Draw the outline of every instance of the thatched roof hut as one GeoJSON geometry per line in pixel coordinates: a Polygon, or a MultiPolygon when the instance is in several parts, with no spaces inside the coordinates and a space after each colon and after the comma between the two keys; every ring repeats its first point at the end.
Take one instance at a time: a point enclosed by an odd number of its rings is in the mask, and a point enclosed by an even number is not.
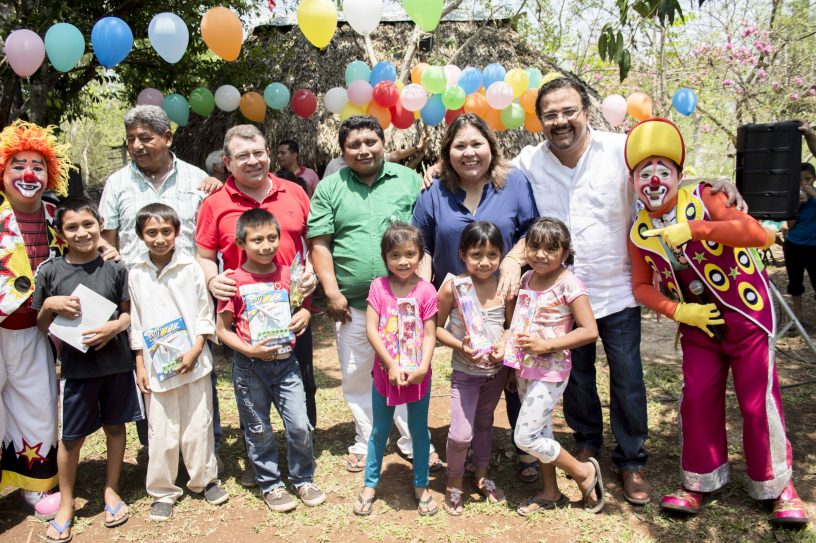
{"type": "MultiPolygon", "coordinates": [[[[257,27],[246,46],[255,53],[241,56],[259,59],[266,69],[253,71],[257,80],[242,80],[243,86],[227,79],[212,85],[233,84],[245,91],[254,90],[262,93],[267,84],[278,80],[292,90],[303,88],[312,90],[318,98],[318,111],[308,120],[295,115],[287,108],[280,112],[269,110],[262,127],[273,149],[280,140],[292,138],[299,142],[301,161],[320,172],[330,160],[340,154],[336,136],[340,118],[323,108],[323,96],[331,87],[344,86],[344,70],[351,61],[368,59],[363,38],[354,32],[348,24],[341,23],[334,38],[325,50],[320,51],[308,43],[296,27],[275,25],[257,27]],[[260,51],[275,51],[264,56],[260,51]]],[[[473,33],[479,33],[453,62],[460,67],[473,66],[481,68],[496,61],[507,68],[535,66],[545,73],[554,71],[566,73],[528,45],[515,30],[511,19],[489,21],[486,25],[478,21],[443,21],[434,32],[431,51],[417,51],[411,64],[425,62],[442,66],[473,33]]],[[[190,123],[176,133],[174,150],[182,159],[201,165],[209,151],[222,147],[224,132],[232,125],[247,122],[239,112],[226,113],[218,111],[205,119],[192,113],[190,123]]],[[[406,42],[414,27],[412,22],[381,22],[372,36],[373,47],[378,61],[389,60],[397,66],[401,64],[406,42]]],[[[512,157],[523,147],[541,141],[540,135],[520,129],[500,133],[500,140],[506,155],[512,157]]],[[[386,133],[386,148],[393,149],[409,147],[418,141],[425,124],[416,121],[414,127],[404,130],[389,129],[386,133]]],[[[434,161],[445,126],[444,122],[436,127],[429,127],[431,140],[425,160],[434,161]]],[[[592,121],[593,127],[606,125],[595,107],[592,121]]],[[[597,103],[597,95],[593,93],[592,100],[597,103]]]]}

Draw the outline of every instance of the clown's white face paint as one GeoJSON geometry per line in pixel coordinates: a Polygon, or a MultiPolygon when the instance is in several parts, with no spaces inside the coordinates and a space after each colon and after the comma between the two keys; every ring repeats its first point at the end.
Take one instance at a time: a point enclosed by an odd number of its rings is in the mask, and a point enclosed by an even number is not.
{"type": "Polygon", "coordinates": [[[3,189],[13,208],[23,212],[34,211],[39,208],[41,197],[47,185],[48,176],[47,165],[44,158],[40,153],[32,151],[23,151],[16,154],[8,160],[3,172],[3,189]]]}
{"type": "Polygon", "coordinates": [[[672,201],[676,195],[682,175],[678,172],[677,166],[670,160],[662,157],[650,157],[640,162],[633,171],[632,183],[639,198],[649,211],[658,211],[668,202],[672,201]]]}

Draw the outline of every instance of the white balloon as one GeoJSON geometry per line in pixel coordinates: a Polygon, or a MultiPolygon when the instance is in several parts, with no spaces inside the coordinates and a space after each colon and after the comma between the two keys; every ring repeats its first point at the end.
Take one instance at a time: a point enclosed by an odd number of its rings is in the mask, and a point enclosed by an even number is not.
{"type": "Polygon", "coordinates": [[[372,33],[379,23],[383,13],[383,0],[345,0],[343,4],[343,10],[347,21],[356,33],[362,35],[366,35],[372,33]]]}
{"type": "Polygon", "coordinates": [[[215,91],[214,95],[215,105],[225,112],[230,112],[236,110],[240,104],[241,95],[238,89],[231,85],[222,85],[215,91]]]}
{"type": "Polygon", "coordinates": [[[627,103],[625,98],[618,94],[613,94],[608,96],[603,100],[601,108],[602,115],[613,128],[619,126],[625,118],[627,113],[627,103]]]}
{"type": "Polygon", "coordinates": [[[348,101],[348,94],[346,89],[341,87],[335,87],[326,92],[324,99],[325,108],[332,113],[339,114],[347,103],[348,101]]]}
{"type": "Polygon", "coordinates": [[[462,71],[459,67],[454,65],[449,64],[445,65],[443,69],[446,77],[446,82],[448,87],[455,86],[458,84],[458,81],[462,71]]]}
{"type": "Polygon", "coordinates": [[[151,45],[163,59],[169,63],[173,64],[177,62],[181,59],[185,52],[189,42],[189,32],[187,26],[181,18],[173,13],[166,12],[157,14],[153,17],[149,25],[148,31],[148,35],[151,45]]]}

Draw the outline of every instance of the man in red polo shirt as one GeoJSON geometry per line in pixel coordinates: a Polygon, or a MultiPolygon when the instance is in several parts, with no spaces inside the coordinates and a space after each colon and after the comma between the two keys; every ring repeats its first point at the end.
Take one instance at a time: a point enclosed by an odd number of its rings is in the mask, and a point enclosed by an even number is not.
{"type": "MultiPolygon", "coordinates": [[[[270,174],[270,157],[265,138],[255,125],[236,125],[227,131],[224,142],[225,166],[231,174],[223,188],[203,201],[199,209],[196,227],[196,248],[198,259],[204,271],[208,289],[219,300],[229,299],[237,290],[230,274],[242,264],[243,253],[235,243],[235,227],[239,216],[246,210],[260,207],[272,213],[280,224],[280,243],[276,258],[278,264],[289,266],[299,252],[302,259],[306,254],[305,238],[310,199],[299,185],[270,174]],[[218,273],[217,258],[220,253],[224,272],[218,273]]],[[[299,363],[307,400],[307,414],[312,427],[316,426],[315,384],[312,357],[312,327],[308,327],[296,341],[295,354],[299,363]]],[[[308,293],[317,283],[307,258],[304,285],[308,293]]]]}

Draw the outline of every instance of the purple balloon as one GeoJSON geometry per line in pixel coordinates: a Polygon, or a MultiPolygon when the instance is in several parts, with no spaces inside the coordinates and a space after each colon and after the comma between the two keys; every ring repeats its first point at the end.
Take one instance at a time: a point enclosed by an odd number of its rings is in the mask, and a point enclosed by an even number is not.
{"type": "Polygon", "coordinates": [[[154,88],[144,88],[139,94],[137,98],[137,105],[152,105],[161,106],[163,105],[164,97],[162,93],[158,90],[154,88]]]}
{"type": "Polygon", "coordinates": [[[45,48],[43,40],[33,31],[26,29],[14,30],[9,34],[5,42],[5,54],[10,66],[17,75],[21,77],[28,77],[34,74],[43,63],[45,56],[45,48]]]}

